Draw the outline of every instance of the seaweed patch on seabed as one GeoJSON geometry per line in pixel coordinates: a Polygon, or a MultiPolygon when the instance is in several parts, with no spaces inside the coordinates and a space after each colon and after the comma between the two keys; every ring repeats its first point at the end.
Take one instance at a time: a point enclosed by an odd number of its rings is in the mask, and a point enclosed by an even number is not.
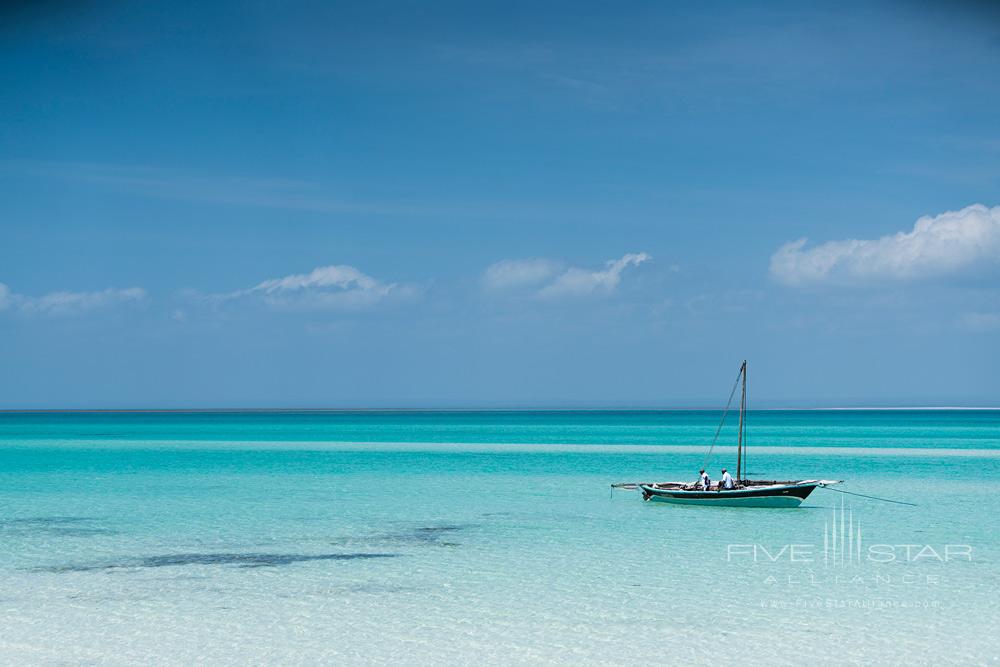
{"type": "Polygon", "coordinates": [[[60,516],[39,516],[22,518],[0,519],[0,533],[29,534],[38,534],[71,537],[81,537],[118,534],[115,530],[93,525],[99,519],[92,517],[60,516]]]}
{"type": "Polygon", "coordinates": [[[424,533],[430,534],[462,530],[470,527],[469,525],[455,524],[446,524],[444,525],[426,526],[415,529],[417,533],[426,534],[424,533]]]}
{"type": "Polygon", "coordinates": [[[37,572],[82,572],[109,571],[125,569],[172,567],[194,565],[231,565],[248,568],[273,567],[313,561],[341,561],[392,558],[400,555],[391,553],[348,553],[326,554],[279,554],[257,553],[183,553],[152,556],[118,562],[33,568],[37,572]]]}
{"type": "Polygon", "coordinates": [[[441,539],[446,535],[473,527],[473,524],[441,524],[418,527],[410,531],[404,532],[354,536],[332,540],[331,544],[343,545],[350,544],[406,544],[429,545],[447,547],[453,547],[460,546],[460,543],[449,541],[441,539]]]}
{"type": "Polygon", "coordinates": [[[0,519],[0,527],[17,526],[41,526],[57,524],[64,524],[97,521],[97,517],[63,516],[38,516],[34,517],[12,518],[0,519]]]}
{"type": "Polygon", "coordinates": [[[437,525],[417,528],[413,533],[417,541],[435,544],[441,546],[450,547],[459,546],[459,543],[441,540],[442,535],[461,530],[470,527],[466,525],[437,525]]]}

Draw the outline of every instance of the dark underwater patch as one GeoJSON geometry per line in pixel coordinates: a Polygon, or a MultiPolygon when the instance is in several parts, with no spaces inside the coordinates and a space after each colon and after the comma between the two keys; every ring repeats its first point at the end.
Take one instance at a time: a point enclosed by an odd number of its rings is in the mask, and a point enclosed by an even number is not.
{"type": "Polygon", "coordinates": [[[314,554],[227,553],[187,553],[158,555],[112,563],[75,565],[34,568],[40,572],[79,572],[108,571],[117,569],[174,567],[194,565],[232,565],[245,568],[276,567],[302,562],[319,561],[339,561],[393,558],[400,554],[359,552],[361,553],[314,554]]]}
{"type": "Polygon", "coordinates": [[[421,527],[416,529],[416,533],[435,533],[457,531],[467,528],[469,526],[452,524],[453,525],[442,525],[421,527]]]}
{"type": "Polygon", "coordinates": [[[117,534],[115,530],[93,525],[99,519],[92,517],[64,516],[39,516],[19,518],[0,519],[0,531],[17,535],[41,534],[68,537],[86,537],[117,534]]]}
{"type": "Polygon", "coordinates": [[[107,528],[93,527],[72,527],[66,526],[64,527],[55,527],[45,530],[49,534],[66,537],[87,537],[119,534],[119,531],[107,528]]]}
{"type": "Polygon", "coordinates": [[[459,542],[447,541],[442,541],[443,537],[452,533],[474,527],[472,524],[441,524],[418,527],[410,531],[353,536],[332,540],[331,544],[343,545],[352,544],[381,544],[404,545],[429,545],[451,547],[461,546],[459,542]]]}
{"type": "Polygon", "coordinates": [[[234,554],[175,554],[142,558],[139,567],[162,567],[188,565],[239,565],[245,567],[270,567],[293,564],[299,562],[322,561],[358,560],[396,557],[396,554],[378,553],[314,554],[281,554],[238,553],[234,554]]]}
{"type": "Polygon", "coordinates": [[[0,519],[0,527],[28,527],[47,526],[71,524],[76,524],[84,522],[90,522],[99,520],[95,517],[65,516],[40,516],[36,517],[28,517],[20,518],[0,519]]]}
{"type": "Polygon", "coordinates": [[[414,541],[429,544],[434,544],[439,546],[452,547],[460,546],[460,543],[449,541],[442,541],[442,538],[452,533],[475,527],[475,524],[441,524],[436,525],[420,527],[415,530],[412,536],[414,541]]]}

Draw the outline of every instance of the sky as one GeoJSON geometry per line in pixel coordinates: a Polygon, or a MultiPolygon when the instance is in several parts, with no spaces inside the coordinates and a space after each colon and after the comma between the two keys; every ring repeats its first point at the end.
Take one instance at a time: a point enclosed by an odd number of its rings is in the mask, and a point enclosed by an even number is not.
{"type": "Polygon", "coordinates": [[[712,407],[724,402],[742,359],[749,360],[750,406],[1000,406],[1000,10],[977,2],[695,3],[634,2],[295,2],[141,3],[53,0],[4,3],[0,15],[0,408],[427,407],[712,407]]]}

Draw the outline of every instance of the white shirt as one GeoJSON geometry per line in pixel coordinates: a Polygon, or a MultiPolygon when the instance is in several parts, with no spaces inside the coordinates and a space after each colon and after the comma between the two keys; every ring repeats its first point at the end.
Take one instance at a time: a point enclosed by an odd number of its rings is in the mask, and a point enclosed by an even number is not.
{"type": "Polygon", "coordinates": [[[709,477],[708,477],[707,473],[701,473],[701,482],[703,489],[708,490],[710,483],[709,477]]]}
{"type": "Polygon", "coordinates": [[[728,471],[723,473],[722,480],[723,485],[725,489],[730,489],[734,487],[734,482],[731,476],[728,471]]]}

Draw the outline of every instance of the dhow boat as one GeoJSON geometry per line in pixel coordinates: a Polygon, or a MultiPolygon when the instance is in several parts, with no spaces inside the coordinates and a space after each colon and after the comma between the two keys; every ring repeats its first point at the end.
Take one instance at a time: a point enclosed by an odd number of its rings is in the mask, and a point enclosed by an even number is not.
{"type": "Polygon", "coordinates": [[[724,507],[796,508],[809,496],[814,489],[840,483],[840,480],[792,480],[786,481],[766,480],[751,480],[747,478],[745,449],[747,362],[743,362],[708,455],[711,455],[738,386],[742,385],[737,450],[736,475],[731,488],[723,488],[721,482],[709,485],[707,489],[700,483],[676,482],[612,484],[612,488],[619,488],[639,490],[644,501],[676,504],[724,507]]]}

